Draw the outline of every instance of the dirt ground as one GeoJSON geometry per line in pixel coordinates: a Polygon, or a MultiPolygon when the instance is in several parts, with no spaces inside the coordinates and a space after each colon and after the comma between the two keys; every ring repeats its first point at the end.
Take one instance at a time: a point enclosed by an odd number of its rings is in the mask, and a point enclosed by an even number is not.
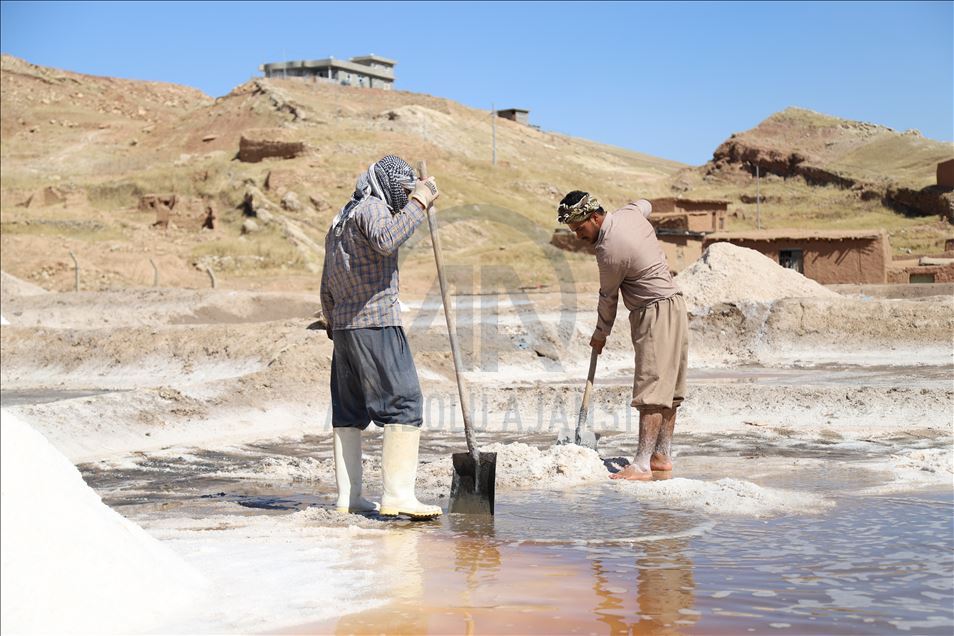
{"type": "MultiPolygon", "coordinates": [[[[213,438],[236,439],[328,432],[330,416],[328,386],[332,348],[325,332],[315,326],[318,298],[312,294],[160,289],[20,295],[9,285],[4,287],[3,315],[11,324],[2,329],[3,364],[0,373],[5,395],[49,393],[50,400],[25,399],[17,409],[75,461],[87,461],[213,438]],[[61,400],[72,392],[87,393],[81,398],[61,400]]],[[[950,435],[954,388],[950,384],[954,300],[946,297],[903,300],[827,296],[762,303],[717,304],[691,315],[691,391],[682,411],[680,429],[696,432],[741,432],[754,426],[790,430],[800,436],[851,435],[919,429],[950,435]]],[[[585,371],[595,294],[456,297],[459,332],[476,423],[484,431],[553,431],[574,426],[585,371]]],[[[406,298],[404,319],[425,394],[429,428],[451,433],[461,426],[451,358],[440,308],[431,298],[406,298]]],[[[617,329],[599,363],[593,421],[606,432],[635,432],[634,414],[628,406],[632,378],[631,346],[623,329],[617,329]]]]}

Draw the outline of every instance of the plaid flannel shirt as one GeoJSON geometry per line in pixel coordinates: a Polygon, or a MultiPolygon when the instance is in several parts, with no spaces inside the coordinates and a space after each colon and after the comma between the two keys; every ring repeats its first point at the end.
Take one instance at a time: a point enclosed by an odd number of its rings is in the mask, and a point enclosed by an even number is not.
{"type": "Polygon", "coordinates": [[[331,330],[340,330],[389,326],[402,326],[398,301],[399,284],[398,263],[398,250],[410,237],[425,217],[425,211],[417,201],[412,200],[399,212],[393,214],[384,202],[373,196],[368,196],[356,205],[340,236],[335,236],[334,229],[329,230],[325,240],[325,255],[320,294],[323,313],[331,330]]]}

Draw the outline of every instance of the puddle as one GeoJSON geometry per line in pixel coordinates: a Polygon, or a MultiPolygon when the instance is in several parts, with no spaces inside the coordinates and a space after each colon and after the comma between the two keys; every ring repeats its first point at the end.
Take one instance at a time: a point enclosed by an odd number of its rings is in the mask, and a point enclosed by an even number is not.
{"type": "MultiPolygon", "coordinates": [[[[643,498],[609,481],[555,491],[498,489],[496,515],[491,519],[448,514],[432,522],[369,522],[389,531],[378,536],[373,594],[355,601],[379,600],[376,608],[290,629],[287,633],[747,633],[837,634],[882,633],[951,634],[954,621],[954,492],[942,486],[898,496],[861,495],[862,490],[884,480],[877,472],[855,468],[905,447],[943,448],[951,443],[914,434],[893,439],[820,442],[753,436],[684,436],[676,447],[678,475],[712,483],[728,477],[824,497],[830,505],[798,514],[783,512],[772,517],[733,516],[656,497],[643,498]]],[[[299,511],[330,508],[334,497],[334,480],[265,482],[226,477],[273,456],[300,462],[329,459],[330,443],[327,435],[244,446],[226,451],[194,450],[146,457],[120,467],[80,466],[85,478],[109,504],[148,527],[157,518],[167,527],[177,519],[212,517],[289,519],[299,511]]],[[[443,455],[459,441],[434,436],[423,450],[423,456],[443,455]]],[[[631,453],[632,435],[601,442],[604,453],[631,453]]],[[[513,436],[505,440],[548,445],[549,436],[513,436]]],[[[378,436],[371,436],[365,453],[380,453],[378,436]]]]}
{"type": "MultiPolygon", "coordinates": [[[[514,536],[509,510],[503,509],[491,526],[449,515],[440,529],[398,532],[382,565],[389,573],[390,587],[383,590],[394,600],[382,607],[296,628],[286,633],[506,633],[573,634],[686,633],[715,634],[762,633],[822,634],[893,633],[949,634],[953,626],[951,569],[954,565],[950,541],[952,502],[950,494],[929,494],[912,498],[842,501],[836,514],[818,517],[786,517],[764,522],[744,521],[718,522],[662,509],[638,509],[621,516],[617,510],[600,510],[599,521],[606,532],[624,531],[643,540],[621,543],[610,540],[603,545],[548,544],[532,541],[542,525],[533,523],[514,536]]],[[[569,526],[582,516],[551,500],[569,526]]]]}

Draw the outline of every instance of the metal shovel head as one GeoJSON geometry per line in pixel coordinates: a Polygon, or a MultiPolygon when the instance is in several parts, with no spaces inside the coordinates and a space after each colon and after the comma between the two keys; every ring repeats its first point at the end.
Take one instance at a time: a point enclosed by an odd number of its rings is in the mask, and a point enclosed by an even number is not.
{"type": "Polygon", "coordinates": [[[600,435],[592,431],[580,431],[579,436],[579,440],[575,439],[576,435],[576,431],[563,431],[558,435],[556,444],[561,445],[576,444],[581,446],[598,452],[598,442],[600,435]]]}
{"type": "Polygon", "coordinates": [[[494,515],[494,508],[496,463],[496,453],[488,452],[479,452],[479,465],[475,465],[475,461],[470,453],[453,453],[452,458],[454,470],[451,488],[449,512],[467,514],[494,515]]]}

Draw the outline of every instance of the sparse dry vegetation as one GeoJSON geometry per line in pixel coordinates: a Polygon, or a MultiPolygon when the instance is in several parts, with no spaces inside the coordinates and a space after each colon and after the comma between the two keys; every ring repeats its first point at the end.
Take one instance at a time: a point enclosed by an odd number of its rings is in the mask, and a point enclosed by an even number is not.
{"type": "MultiPolygon", "coordinates": [[[[426,159],[442,187],[443,244],[449,264],[492,271],[505,266],[519,275],[519,287],[552,286],[561,283],[558,260],[583,281],[593,276],[590,258],[558,252],[548,245],[556,204],[568,189],[594,190],[609,208],[638,196],[729,199],[732,229],[756,227],[755,181],[742,165],[706,165],[699,168],[497,120],[497,166],[490,165],[491,114],[430,95],[361,89],[293,80],[253,80],[214,100],[188,87],[87,76],[33,65],[4,55],[1,205],[2,269],[59,290],[72,285],[68,268],[51,268],[73,248],[105,272],[108,285],[140,284],[126,263],[161,257],[165,285],[202,286],[208,284],[196,261],[211,258],[219,264],[230,287],[316,287],[324,232],[334,213],[349,196],[356,175],[378,156],[392,151],[411,160],[426,159]],[[235,159],[241,135],[252,129],[277,130],[303,141],[310,151],[294,159],[245,163],[235,159]],[[137,208],[143,194],[177,194],[168,229],[154,228],[155,215],[137,208]],[[265,207],[260,231],[243,236],[240,227],[250,211],[244,203],[250,187],[260,193],[254,204],[265,207]],[[74,193],[63,204],[23,206],[30,196],[51,187],[74,193]],[[198,229],[209,203],[218,217],[215,231],[198,229]],[[286,219],[303,233],[296,242],[287,229],[286,219]]],[[[916,189],[932,183],[935,163],[951,154],[949,145],[871,125],[845,121],[804,110],[790,109],[729,140],[781,153],[799,152],[836,173],[874,184],[893,182],[916,189]]],[[[936,217],[907,217],[857,189],[811,184],[798,174],[787,178],[769,173],[761,180],[761,225],[768,228],[886,228],[897,253],[939,251],[952,226],[936,217]]],[[[422,231],[403,261],[405,289],[423,293],[434,276],[429,241],[422,231]]]]}

